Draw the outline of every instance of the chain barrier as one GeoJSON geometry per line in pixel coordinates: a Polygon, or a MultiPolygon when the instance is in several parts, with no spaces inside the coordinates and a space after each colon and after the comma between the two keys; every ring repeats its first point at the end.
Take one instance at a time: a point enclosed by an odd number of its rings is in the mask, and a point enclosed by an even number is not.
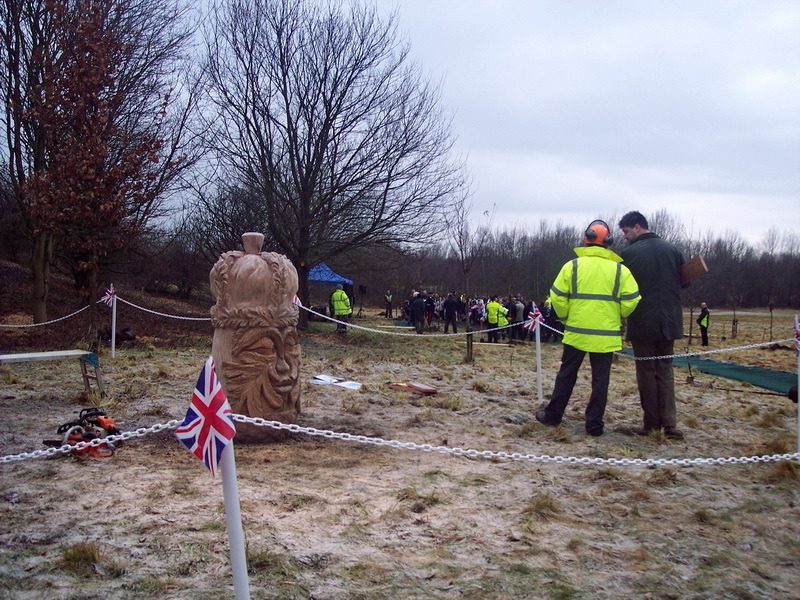
{"type": "Polygon", "coordinates": [[[14,325],[8,324],[4,324],[0,323],[0,327],[9,328],[17,328],[38,327],[52,324],[61,321],[65,320],[72,317],[89,308],[89,305],[87,305],[70,314],[56,319],[41,323],[28,324],[14,325]]]}
{"type": "MultiPolygon", "coordinates": [[[[763,463],[790,460],[800,460],[800,452],[760,456],[707,458],[663,459],[658,458],[642,459],[558,456],[512,453],[501,451],[466,449],[458,447],[438,446],[393,440],[301,426],[237,414],[231,415],[235,421],[282,430],[350,442],[415,451],[432,452],[455,456],[490,460],[515,461],[534,463],[550,463],[591,466],[607,465],[612,466],[638,466],[642,467],[663,466],[677,466],[742,464],[763,463]]],[[[70,453],[77,450],[111,444],[116,441],[123,441],[166,430],[176,429],[182,421],[173,420],[169,422],[75,444],[10,455],[0,456],[0,463],[13,462],[70,453]]]]}
{"type": "Polygon", "coordinates": [[[75,450],[81,450],[93,447],[112,444],[117,441],[122,441],[139,437],[158,432],[167,429],[176,429],[182,421],[178,420],[172,420],[164,424],[158,424],[145,428],[140,428],[135,430],[93,439],[89,441],[82,441],[72,445],[63,445],[59,447],[52,447],[45,450],[38,450],[11,455],[0,456],[0,463],[19,461],[37,458],[43,458],[60,454],[68,454],[75,450]]]}
{"type": "Polygon", "coordinates": [[[503,460],[524,461],[534,463],[549,463],[589,465],[640,466],[675,466],[741,464],[800,459],[800,452],[796,453],[762,456],[682,459],[641,459],[557,456],[501,452],[489,450],[463,449],[459,447],[437,446],[372,437],[324,430],[255,417],[233,414],[233,420],[241,422],[315,436],[400,449],[430,452],[492,460],[503,460]]]}
{"type": "Polygon", "coordinates": [[[634,360],[651,360],[673,358],[688,358],[697,357],[702,355],[729,352],[771,346],[775,344],[783,343],[792,341],[794,338],[760,343],[742,346],[717,349],[689,353],[665,355],[663,356],[641,357],[630,356],[620,352],[614,353],[634,360]]]}

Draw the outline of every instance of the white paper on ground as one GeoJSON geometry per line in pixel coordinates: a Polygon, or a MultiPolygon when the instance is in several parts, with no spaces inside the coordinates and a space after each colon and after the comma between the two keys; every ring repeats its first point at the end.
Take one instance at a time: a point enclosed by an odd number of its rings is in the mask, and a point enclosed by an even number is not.
{"type": "Polygon", "coordinates": [[[314,376],[309,382],[320,385],[326,385],[331,384],[350,389],[356,390],[361,388],[363,384],[353,381],[346,381],[340,378],[339,378],[324,374],[320,374],[314,376]]]}
{"type": "Polygon", "coordinates": [[[336,383],[342,381],[342,379],[328,375],[323,374],[315,375],[311,381],[312,383],[321,384],[327,384],[336,383]]]}

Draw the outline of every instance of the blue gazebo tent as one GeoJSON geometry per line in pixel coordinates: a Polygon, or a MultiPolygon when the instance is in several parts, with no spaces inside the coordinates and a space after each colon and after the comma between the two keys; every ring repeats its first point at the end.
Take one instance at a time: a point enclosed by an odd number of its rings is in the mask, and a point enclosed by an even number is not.
{"type": "Polygon", "coordinates": [[[344,286],[348,285],[352,286],[353,281],[337,274],[324,263],[320,263],[309,271],[308,280],[310,284],[325,286],[334,286],[340,283],[344,286]]]}
{"type": "MultiPolygon", "coordinates": [[[[338,284],[342,284],[344,291],[350,298],[353,303],[353,281],[337,274],[324,263],[320,263],[309,270],[308,278],[309,284],[332,287],[338,284]]],[[[332,314],[332,308],[329,306],[330,301],[328,297],[327,306],[312,306],[312,308],[324,313],[326,309],[331,311],[329,314],[332,314]]],[[[322,320],[318,318],[315,320],[322,320]]]]}

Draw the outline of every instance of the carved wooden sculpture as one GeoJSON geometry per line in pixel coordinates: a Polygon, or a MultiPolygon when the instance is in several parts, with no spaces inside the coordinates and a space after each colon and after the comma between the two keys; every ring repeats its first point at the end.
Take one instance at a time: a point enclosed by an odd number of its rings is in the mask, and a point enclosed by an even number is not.
{"type": "MultiPolygon", "coordinates": [[[[297,334],[298,308],[292,301],[299,285],[296,269],[283,254],[261,252],[264,236],[259,233],[246,233],[242,236],[245,252],[235,251],[223,253],[210,272],[211,291],[217,301],[210,313],[214,330],[212,348],[217,374],[228,397],[233,412],[292,424],[301,410],[299,372],[301,352],[297,334]]],[[[279,439],[285,435],[284,431],[237,422],[235,442],[259,442],[279,439]]]]}

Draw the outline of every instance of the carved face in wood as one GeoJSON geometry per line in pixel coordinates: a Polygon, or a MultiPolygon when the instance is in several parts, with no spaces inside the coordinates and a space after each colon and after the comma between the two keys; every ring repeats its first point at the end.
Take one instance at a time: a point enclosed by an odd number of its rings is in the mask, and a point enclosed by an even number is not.
{"type": "Polygon", "coordinates": [[[287,411],[299,411],[300,387],[299,372],[301,353],[296,327],[262,327],[242,328],[233,334],[232,359],[222,364],[226,380],[226,387],[233,411],[258,416],[287,411]]]}
{"type": "Polygon", "coordinates": [[[211,271],[210,284],[218,303],[211,309],[212,323],[215,327],[213,351],[218,367],[218,372],[234,412],[252,416],[282,420],[292,419],[300,410],[300,389],[299,372],[301,352],[296,329],[299,309],[291,301],[297,289],[297,272],[284,255],[259,251],[261,234],[244,234],[243,239],[246,253],[234,251],[223,254],[211,271]]]}
{"type": "Polygon", "coordinates": [[[301,353],[296,329],[292,328],[281,331],[276,329],[266,330],[264,343],[265,353],[264,359],[273,394],[267,390],[268,402],[276,408],[279,401],[281,409],[298,408],[295,404],[299,398],[300,387],[299,374],[300,357],[301,353]]]}

